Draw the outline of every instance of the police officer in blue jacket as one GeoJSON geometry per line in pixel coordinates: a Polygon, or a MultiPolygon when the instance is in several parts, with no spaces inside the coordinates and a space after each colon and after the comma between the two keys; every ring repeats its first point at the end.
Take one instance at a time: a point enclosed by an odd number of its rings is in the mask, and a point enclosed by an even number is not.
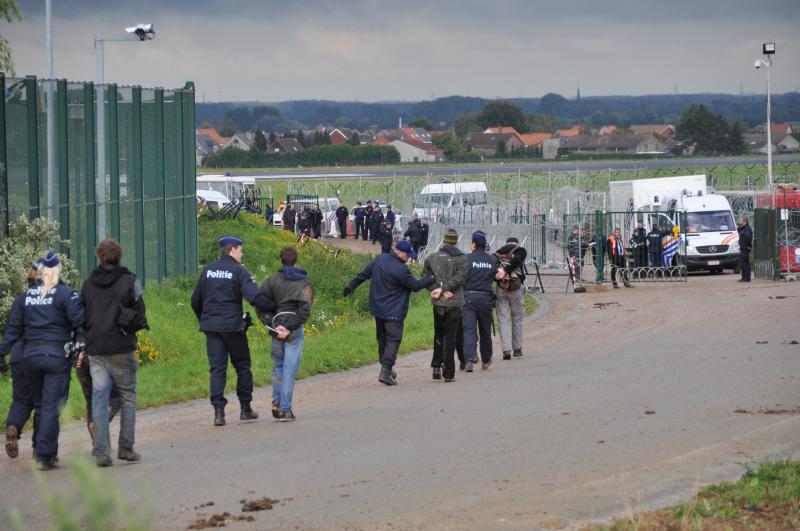
{"type": "Polygon", "coordinates": [[[365,219],[364,208],[361,201],[357,201],[357,206],[353,209],[353,213],[355,220],[355,239],[358,240],[360,235],[364,239],[366,239],[365,223],[365,219]]]}
{"type": "Polygon", "coordinates": [[[11,346],[21,338],[25,338],[23,357],[25,373],[33,394],[35,407],[39,421],[34,442],[37,462],[42,469],[56,468],[60,427],[59,412],[67,396],[70,376],[71,360],[65,354],[65,343],[71,342],[73,330],[77,329],[84,321],[84,310],[79,294],[69,287],[59,283],[61,268],[60,260],[54,252],[49,252],[39,267],[39,277],[41,281],[37,286],[30,288],[16,300],[7,324],[0,350],[0,355],[6,354],[11,346]]]}
{"type": "Polygon", "coordinates": [[[393,370],[403,333],[404,321],[408,311],[410,293],[419,291],[429,286],[433,281],[433,277],[427,277],[417,280],[411,273],[406,264],[410,258],[416,258],[416,254],[408,241],[400,241],[392,252],[381,255],[374,260],[343,289],[344,296],[348,296],[364,281],[371,279],[369,298],[369,310],[375,317],[379,359],[381,364],[381,371],[378,378],[380,382],[389,385],[397,385],[396,374],[393,370]]]}
{"type": "Polygon", "coordinates": [[[227,400],[224,396],[228,356],[237,373],[237,395],[240,402],[240,420],[256,420],[258,415],[251,407],[253,384],[250,353],[246,332],[250,323],[249,314],[243,314],[242,303],[243,298],[261,312],[271,312],[274,308],[273,302],[261,291],[253,278],[241,264],[243,240],[229,236],[218,239],[221,250],[221,258],[203,269],[191,299],[191,305],[199,321],[201,331],[206,334],[207,352],[210,368],[210,400],[215,411],[214,426],[225,426],[224,410],[227,400]]]}
{"type": "MultiPolygon", "coordinates": [[[[6,422],[6,438],[5,449],[8,456],[15,459],[18,455],[18,441],[25,425],[31,416],[34,409],[33,395],[25,375],[23,359],[24,337],[18,340],[11,348],[10,355],[10,366],[12,382],[12,400],[6,422]]],[[[28,288],[36,287],[37,270],[41,260],[29,267],[27,274],[28,288]]],[[[35,440],[36,429],[39,417],[34,417],[33,426],[33,436],[31,440],[35,440]]],[[[4,360],[0,357],[0,372],[5,372],[9,368],[4,365],[4,360]]],[[[16,299],[13,304],[23,303],[22,299],[16,299]]],[[[15,312],[12,305],[11,313],[15,312]]]]}
{"type": "Polygon", "coordinates": [[[464,347],[466,362],[465,370],[470,373],[477,362],[478,343],[480,335],[480,349],[482,365],[482,369],[487,370],[492,362],[492,338],[491,333],[495,275],[499,265],[498,260],[487,251],[487,244],[485,232],[477,231],[472,234],[471,253],[467,255],[468,263],[468,269],[467,278],[464,285],[465,297],[465,303],[462,315],[464,347]]]}

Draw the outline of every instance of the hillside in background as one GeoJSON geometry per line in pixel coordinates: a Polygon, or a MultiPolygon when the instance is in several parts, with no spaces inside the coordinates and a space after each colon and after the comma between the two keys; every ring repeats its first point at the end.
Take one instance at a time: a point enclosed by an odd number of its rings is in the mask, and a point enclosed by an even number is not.
{"type": "MultiPolygon", "coordinates": [[[[406,124],[418,118],[426,118],[437,128],[452,126],[458,117],[478,113],[491,99],[472,97],[450,96],[429,101],[413,102],[340,102],[321,100],[288,101],[279,103],[245,102],[198,103],[196,107],[196,124],[219,124],[232,109],[265,106],[275,110],[261,126],[277,132],[304,126],[311,128],[320,123],[362,129],[372,126],[380,128],[396,127],[400,117],[406,124]]],[[[742,121],[752,126],[765,122],[765,95],[697,94],[586,97],[579,99],[567,99],[557,94],[548,94],[540,98],[510,98],[506,100],[519,105],[526,114],[546,114],[554,116],[563,123],[591,121],[594,125],[611,124],[622,125],[678,122],[684,108],[691,104],[700,103],[729,120],[742,121]]],[[[772,96],[773,122],[800,121],[800,92],[772,96]]]]}

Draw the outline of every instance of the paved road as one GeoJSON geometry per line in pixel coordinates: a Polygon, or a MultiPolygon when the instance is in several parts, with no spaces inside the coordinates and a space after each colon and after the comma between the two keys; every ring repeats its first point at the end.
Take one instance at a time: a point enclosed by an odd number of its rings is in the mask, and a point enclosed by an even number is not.
{"type": "MultiPolygon", "coordinates": [[[[204,401],[145,411],[140,415],[137,448],[145,456],[142,464],[117,466],[107,471],[134,498],[145,491],[158,514],[157,528],[184,529],[193,519],[225,511],[239,514],[239,499],[266,496],[283,500],[274,510],[255,514],[256,522],[230,524],[235,528],[262,529],[532,529],[569,526],[625,512],[627,507],[657,507],[689,496],[698,484],[739,477],[745,464],[771,458],[800,456],[800,346],[789,342],[800,339],[800,283],[737,283],[732,275],[691,277],[689,284],[649,286],[578,295],[547,294],[547,312],[526,325],[526,356],[520,360],[498,361],[488,372],[459,373],[453,385],[430,381],[427,352],[404,357],[398,366],[400,385],[391,389],[378,384],[376,366],[300,382],[297,388],[296,424],[279,424],[266,420],[245,424],[234,422],[222,429],[210,426],[211,409],[204,401]],[[759,410],[795,410],[784,414],[759,414],[759,410]],[[211,500],[213,507],[193,509],[211,500]]],[[[31,530],[47,526],[26,461],[1,459],[2,507],[20,507],[31,530]]],[[[67,454],[87,451],[83,432],[75,425],[66,435],[67,454]]],[[[68,474],[61,469],[45,476],[55,489],[70,490],[68,474]]],[[[270,401],[266,390],[258,390],[256,406],[266,413],[270,401]]]]}
{"type": "MultiPolygon", "coordinates": [[[[583,171],[590,171],[614,169],[657,168],[692,168],[708,166],[726,166],[735,165],[766,164],[766,156],[749,156],[747,157],[645,160],[639,161],[564,162],[552,161],[499,164],[467,164],[462,166],[456,165],[417,165],[386,169],[371,168],[362,170],[350,168],[341,171],[331,170],[301,170],[253,171],[246,174],[264,179],[307,178],[326,178],[390,177],[395,175],[410,176],[436,176],[471,175],[491,173],[546,172],[550,169],[554,171],[573,171],[577,168],[583,171]]],[[[772,164],[800,162],[800,155],[779,156],[775,155],[772,164]]],[[[214,169],[202,169],[199,173],[214,174],[214,169]]]]}

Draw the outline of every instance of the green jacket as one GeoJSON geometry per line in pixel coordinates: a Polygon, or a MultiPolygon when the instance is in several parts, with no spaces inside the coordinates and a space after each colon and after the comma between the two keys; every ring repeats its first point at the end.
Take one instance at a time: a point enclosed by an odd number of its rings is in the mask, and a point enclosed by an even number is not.
{"type": "Polygon", "coordinates": [[[456,247],[451,245],[445,245],[425,260],[423,276],[434,276],[434,283],[427,288],[432,291],[440,287],[444,292],[449,291],[453,293],[454,297],[448,300],[443,295],[438,299],[433,300],[433,305],[443,307],[461,307],[465,304],[464,287],[468,272],[468,259],[466,254],[456,247]]]}

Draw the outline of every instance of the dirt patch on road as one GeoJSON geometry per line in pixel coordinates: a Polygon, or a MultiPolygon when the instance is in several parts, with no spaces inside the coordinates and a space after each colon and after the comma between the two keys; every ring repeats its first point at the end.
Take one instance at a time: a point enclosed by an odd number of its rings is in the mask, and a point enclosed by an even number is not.
{"type": "Polygon", "coordinates": [[[195,522],[188,526],[188,529],[193,530],[199,530],[213,528],[226,527],[227,522],[251,522],[255,521],[255,517],[248,515],[244,516],[238,515],[231,515],[231,513],[225,512],[223,513],[215,514],[207,518],[198,518],[195,522]]]}
{"type": "Polygon", "coordinates": [[[755,414],[772,415],[800,415],[800,407],[788,408],[778,407],[773,408],[762,408],[756,411],[751,411],[743,409],[736,409],[733,413],[742,414],[747,414],[751,415],[755,414]]]}
{"type": "Polygon", "coordinates": [[[281,502],[276,499],[272,499],[265,497],[255,500],[241,500],[242,506],[242,512],[250,512],[268,510],[272,510],[274,506],[279,504],[281,502]]]}

